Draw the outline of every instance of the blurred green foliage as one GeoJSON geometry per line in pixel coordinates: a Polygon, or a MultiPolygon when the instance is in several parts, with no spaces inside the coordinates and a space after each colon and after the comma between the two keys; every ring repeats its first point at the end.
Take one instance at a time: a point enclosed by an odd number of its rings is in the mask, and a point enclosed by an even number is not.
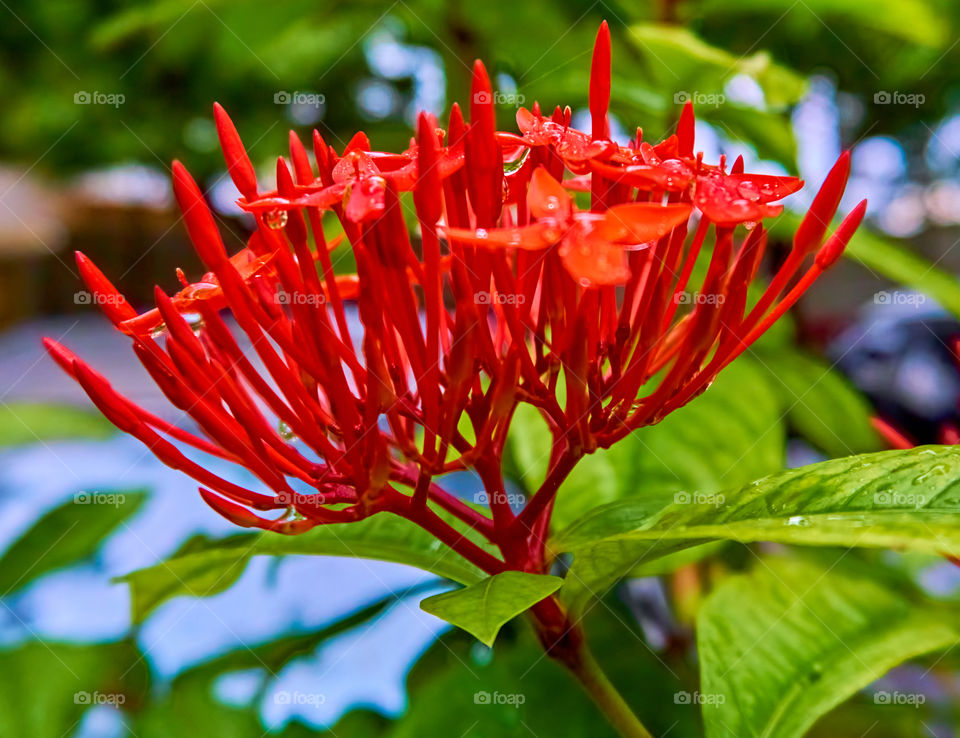
{"type": "MultiPolygon", "coordinates": [[[[411,132],[400,111],[376,122],[359,111],[356,98],[359,85],[376,77],[363,53],[373,38],[386,32],[402,43],[434,50],[446,74],[445,100],[468,101],[470,64],[482,57],[493,73],[509,75],[528,105],[536,98],[548,109],[557,104],[585,105],[590,50],[597,25],[606,17],[614,34],[614,109],[628,130],[639,123],[653,139],[667,132],[678,112],[677,93],[717,95],[734,74],[753,76],[765,92],[767,107],[761,111],[732,104],[700,106],[699,112],[731,135],[754,143],[762,153],[791,165],[793,149],[786,111],[802,92],[804,75],[825,70],[867,107],[868,114],[847,135],[851,141],[863,133],[897,132],[941,116],[958,98],[954,73],[960,48],[952,44],[959,20],[950,0],[886,0],[878,4],[844,0],[752,0],[707,0],[607,3],[481,0],[452,3],[424,0],[397,3],[301,1],[265,5],[251,0],[165,0],[150,3],[110,0],[54,0],[0,10],[9,17],[0,26],[0,84],[5,100],[0,129],[0,155],[59,173],[131,160],[163,165],[180,156],[199,174],[211,174],[221,165],[209,114],[212,100],[221,101],[234,116],[255,158],[265,161],[284,148],[287,127],[308,129],[284,118],[288,108],[273,103],[276,92],[307,91],[326,96],[320,130],[338,148],[360,127],[369,131],[377,148],[403,148],[411,132]],[[924,108],[873,105],[873,95],[882,89],[925,94],[924,108]],[[77,92],[123,95],[122,105],[74,104],[77,92]]],[[[412,97],[411,79],[392,81],[404,103],[412,97]]],[[[501,125],[512,126],[513,106],[503,105],[501,125]]]]}

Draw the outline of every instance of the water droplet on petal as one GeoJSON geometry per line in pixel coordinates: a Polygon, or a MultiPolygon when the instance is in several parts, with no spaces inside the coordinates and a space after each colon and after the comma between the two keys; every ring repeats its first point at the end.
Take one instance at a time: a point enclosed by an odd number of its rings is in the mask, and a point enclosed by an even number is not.
{"type": "Polygon", "coordinates": [[[286,210],[275,209],[266,212],[263,217],[264,222],[270,229],[277,230],[282,228],[288,223],[288,214],[286,210]]]}
{"type": "Polygon", "coordinates": [[[759,200],[761,195],[761,191],[755,183],[748,181],[743,181],[738,184],[737,189],[741,197],[748,201],[755,202],[759,200]]]}
{"type": "Polygon", "coordinates": [[[278,433],[284,440],[289,441],[295,439],[295,434],[287,423],[281,420],[278,424],[278,433]]]}

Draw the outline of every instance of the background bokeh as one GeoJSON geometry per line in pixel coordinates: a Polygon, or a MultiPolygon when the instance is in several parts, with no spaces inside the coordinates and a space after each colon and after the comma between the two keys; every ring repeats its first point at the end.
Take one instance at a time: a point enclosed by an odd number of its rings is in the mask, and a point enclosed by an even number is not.
{"type": "MultiPolygon", "coordinates": [[[[81,287],[71,252],[80,248],[140,307],[150,303],[154,283],[174,291],[178,265],[195,278],[201,271],[173,206],[168,174],[171,160],[181,159],[203,185],[233,245],[250,232],[221,159],[210,108],[214,99],[228,108],[267,184],[292,127],[307,141],[314,127],[338,150],[361,128],[378,149],[405,149],[418,109],[446,116],[452,101],[467,101],[472,61],[482,57],[495,80],[500,128],[511,130],[518,105],[569,105],[583,124],[592,39],[604,18],[613,31],[613,132],[623,142],[641,126],[648,141],[670,134],[683,103],[692,99],[698,116],[697,145],[708,161],[744,155],[748,170],[800,174],[811,186],[792,197],[775,232],[788,239],[790,223],[843,149],[852,149],[854,167],[842,211],[869,197],[867,227],[844,260],[803,300],[788,330],[791,348],[814,368],[813,380],[770,346],[726,382],[743,407],[754,403],[759,380],[797,392],[829,386],[845,401],[801,413],[778,406],[736,446],[722,421],[686,439],[686,452],[671,451],[681,420],[650,436],[652,449],[665,448],[663,464],[602,470],[575,481],[585,500],[642,473],[665,489],[724,487],[794,464],[883,446],[855,417],[869,402],[915,442],[934,442],[957,416],[960,376],[949,343],[960,331],[960,249],[960,11],[951,0],[664,0],[628,3],[575,0],[423,0],[265,3],[248,0],[56,0],[8,5],[0,0],[0,546],[0,736],[169,736],[191,731],[227,736],[374,735],[602,735],[608,729],[574,684],[542,657],[521,624],[512,624],[495,654],[418,609],[417,600],[450,586],[427,574],[395,564],[316,556],[246,557],[134,604],[121,576],[234,530],[202,504],[193,485],[91,414],[81,392],[42,355],[39,338],[48,334],[75,349],[149,410],[180,422],[81,287]],[[495,690],[524,696],[524,705],[481,705],[455,696],[495,690]],[[698,448],[732,443],[720,472],[701,469],[698,448]],[[840,432],[816,425],[830,415],[840,432]]],[[[587,625],[615,678],[640,706],[655,734],[698,735],[698,711],[674,697],[697,683],[683,584],[652,571],[604,597],[587,625]]],[[[816,729],[823,735],[957,735],[955,658],[906,668],[887,678],[939,692],[920,709],[857,698],[816,729]]],[[[960,580],[948,566],[923,568],[922,585],[945,598],[960,580]]],[[[721,565],[734,570],[750,558],[744,547],[726,546],[721,565]]],[[[517,452],[517,485],[522,487],[523,450],[517,452]]]]}

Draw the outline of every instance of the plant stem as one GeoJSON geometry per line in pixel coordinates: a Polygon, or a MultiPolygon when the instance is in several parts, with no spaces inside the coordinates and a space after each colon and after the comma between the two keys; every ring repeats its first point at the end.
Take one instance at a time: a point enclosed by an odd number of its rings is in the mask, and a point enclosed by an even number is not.
{"type": "Polygon", "coordinates": [[[564,663],[615,729],[625,738],[652,738],[652,735],[639,720],[600,667],[586,647],[581,649],[580,658],[574,663],[564,663]]]}
{"type": "Polygon", "coordinates": [[[588,649],[584,632],[580,626],[570,621],[560,605],[555,598],[549,598],[538,603],[531,610],[538,636],[548,656],[564,665],[578,681],[610,723],[623,738],[652,738],[652,734],[646,729],[602,670],[588,649]]]}

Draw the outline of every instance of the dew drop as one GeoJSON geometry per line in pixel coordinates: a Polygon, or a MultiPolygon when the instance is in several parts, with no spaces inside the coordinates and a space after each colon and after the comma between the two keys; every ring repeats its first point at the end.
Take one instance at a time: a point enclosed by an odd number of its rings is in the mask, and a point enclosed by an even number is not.
{"type": "Polygon", "coordinates": [[[204,329],[205,325],[201,313],[183,313],[182,316],[194,333],[195,334],[199,334],[204,329]]]}
{"type": "Polygon", "coordinates": [[[293,440],[295,438],[295,434],[287,423],[283,421],[279,421],[277,429],[281,438],[287,441],[293,440]]]}
{"type": "Polygon", "coordinates": [[[792,516],[786,521],[786,525],[791,526],[804,527],[808,527],[811,525],[810,521],[806,518],[802,516],[792,516]]]}
{"type": "Polygon", "coordinates": [[[747,181],[739,182],[737,189],[741,197],[748,201],[755,202],[759,200],[761,195],[761,191],[754,182],[747,181]]]}
{"type": "Polygon", "coordinates": [[[150,337],[156,340],[163,337],[167,332],[167,327],[165,323],[161,323],[151,331],[150,337]]]}
{"type": "Polygon", "coordinates": [[[277,230],[282,228],[288,223],[288,214],[286,210],[274,209],[265,213],[263,217],[264,222],[270,229],[277,230]]]}

